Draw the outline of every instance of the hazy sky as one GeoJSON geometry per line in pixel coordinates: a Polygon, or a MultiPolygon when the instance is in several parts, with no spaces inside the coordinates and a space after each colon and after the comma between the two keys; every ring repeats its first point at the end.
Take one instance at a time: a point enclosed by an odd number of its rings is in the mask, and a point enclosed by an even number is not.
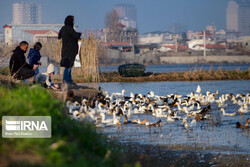
{"type": "MultiPolygon", "coordinates": [[[[126,3],[134,5],[137,9],[137,23],[140,34],[141,33],[160,30],[161,31],[166,31],[168,26],[176,23],[187,26],[188,29],[197,30],[205,29],[205,26],[210,24],[213,22],[217,26],[217,30],[221,29],[225,29],[226,23],[226,8],[229,0],[0,0],[0,20],[1,28],[5,23],[10,24],[12,21],[12,4],[16,2],[31,1],[40,3],[42,7],[42,23],[56,23],[63,24],[64,20],[67,15],[75,15],[75,24],[79,26],[78,30],[94,28],[104,28],[104,24],[105,14],[113,8],[115,4],[126,3]]],[[[3,27],[0,31],[3,32],[3,27]]]]}

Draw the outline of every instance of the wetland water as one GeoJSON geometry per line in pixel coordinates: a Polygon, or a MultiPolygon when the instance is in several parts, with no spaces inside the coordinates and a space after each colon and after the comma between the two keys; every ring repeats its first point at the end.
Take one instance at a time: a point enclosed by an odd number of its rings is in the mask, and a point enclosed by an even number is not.
{"type": "MultiPolygon", "coordinates": [[[[250,66],[250,64],[164,64],[160,65],[146,65],[146,70],[145,72],[161,73],[168,72],[176,72],[193,71],[194,69],[199,70],[199,69],[208,70],[215,70],[219,69],[226,70],[234,70],[239,69],[243,71],[248,70],[248,69],[250,66]]],[[[100,71],[103,72],[118,72],[118,65],[114,65],[110,66],[100,66],[100,71]]]]}
{"type": "MultiPolygon", "coordinates": [[[[212,126],[208,120],[195,123],[197,124],[187,130],[181,125],[182,121],[181,120],[173,122],[167,122],[165,118],[159,118],[153,117],[151,113],[147,114],[135,114],[128,120],[133,120],[137,118],[141,120],[147,118],[151,122],[155,122],[160,119],[167,124],[160,127],[154,127],[148,128],[143,125],[130,125],[112,126],[98,129],[101,133],[107,135],[109,138],[114,139],[122,143],[134,143],[150,145],[166,146],[174,148],[183,147],[190,149],[213,150],[214,153],[238,153],[249,154],[250,150],[250,131],[235,128],[235,124],[237,121],[245,123],[246,119],[250,117],[250,112],[242,116],[236,111],[241,107],[240,106],[232,103],[232,101],[228,101],[225,110],[229,113],[237,112],[237,114],[236,116],[222,116],[222,124],[212,126]]],[[[151,82],[129,83],[124,82],[122,83],[99,83],[100,86],[110,94],[116,92],[120,92],[124,89],[127,91],[124,96],[129,96],[131,91],[135,94],[136,93],[146,95],[152,90],[156,95],[165,96],[174,93],[184,96],[195,91],[198,85],[200,85],[202,94],[205,94],[207,90],[214,94],[218,90],[220,95],[228,93],[238,94],[236,93],[241,93],[245,94],[250,93],[250,81],[204,81],[202,82],[151,82]]],[[[220,112],[217,104],[213,102],[212,107],[213,112],[220,112]]]]}

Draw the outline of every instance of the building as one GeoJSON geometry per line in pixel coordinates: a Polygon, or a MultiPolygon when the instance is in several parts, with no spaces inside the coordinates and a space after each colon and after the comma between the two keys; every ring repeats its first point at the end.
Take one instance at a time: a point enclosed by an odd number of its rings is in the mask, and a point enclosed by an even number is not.
{"type": "Polygon", "coordinates": [[[172,32],[170,33],[180,34],[187,31],[187,26],[179,24],[172,24],[167,27],[167,31],[172,32]]]}
{"type": "Polygon", "coordinates": [[[126,4],[119,4],[117,5],[116,5],[114,9],[116,12],[118,16],[119,22],[120,23],[124,25],[129,28],[137,28],[137,10],[134,5],[126,4]]]}
{"type": "Polygon", "coordinates": [[[110,28],[105,28],[103,31],[103,41],[106,42],[128,42],[132,44],[136,44],[137,42],[137,36],[138,34],[137,29],[133,28],[128,28],[123,25],[119,25],[121,24],[117,25],[117,28],[114,29],[110,28]]]}
{"type": "Polygon", "coordinates": [[[58,35],[59,30],[65,25],[62,24],[10,24],[4,26],[5,32],[5,44],[7,45],[11,45],[17,43],[18,43],[24,40],[30,43],[34,43],[38,41],[46,41],[54,39],[56,39],[58,35]]]}
{"type": "Polygon", "coordinates": [[[212,25],[207,25],[206,27],[206,31],[207,31],[213,34],[214,36],[216,33],[216,27],[213,23],[212,25]]]}
{"type": "Polygon", "coordinates": [[[41,5],[34,2],[22,2],[18,3],[14,3],[13,6],[13,20],[12,24],[40,24],[42,23],[41,12],[41,5]]]}
{"type": "Polygon", "coordinates": [[[82,30],[82,36],[83,38],[87,38],[91,35],[93,34],[96,39],[98,39],[102,40],[103,34],[103,29],[86,29],[82,30]]]}
{"type": "Polygon", "coordinates": [[[240,32],[242,36],[246,35],[250,35],[250,0],[231,0],[230,2],[229,0],[228,6],[226,10],[227,31],[230,32],[240,32]]]}
{"type": "Polygon", "coordinates": [[[239,5],[234,1],[229,1],[228,6],[226,10],[226,23],[227,31],[233,31],[238,32],[239,28],[238,27],[238,15],[239,5]]]}
{"type": "MultiPolygon", "coordinates": [[[[138,38],[138,44],[159,44],[166,43],[170,44],[168,43],[174,44],[175,42],[176,34],[172,34],[168,32],[154,31],[156,32],[149,32],[144,34],[140,34],[138,38]]],[[[179,35],[178,38],[180,37],[179,35]]]]}
{"type": "Polygon", "coordinates": [[[239,32],[240,32],[242,36],[250,35],[250,0],[238,0],[239,5],[238,18],[238,24],[239,32]]]}

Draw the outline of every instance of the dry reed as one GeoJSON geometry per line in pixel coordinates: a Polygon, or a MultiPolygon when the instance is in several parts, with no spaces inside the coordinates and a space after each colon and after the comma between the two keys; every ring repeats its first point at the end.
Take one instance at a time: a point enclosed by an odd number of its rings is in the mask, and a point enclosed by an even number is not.
{"type": "Polygon", "coordinates": [[[52,62],[58,65],[61,59],[61,52],[62,44],[61,40],[53,40],[55,41],[45,42],[47,43],[42,43],[43,46],[40,52],[42,56],[45,56],[51,58],[49,59],[54,61],[52,62]]]}
{"type": "MultiPolygon", "coordinates": [[[[98,40],[93,37],[95,36],[91,35],[90,37],[86,39],[82,39],[81,42],[82,42],[80,51],[79,55],[80,57],[81,67],[79,68],[74,67],[72,70],[72,75],[73,79],[79,80],[79,77],[83,80],[87,82],[99,82],[99,69],[98,48],[98,40]]],[[[61,49],[62,45],[61,40],[51,42],[43,43],[43,48],[41,51],[41,55],[49,57],[51,62],[54,64],[58,65],[61,60],[61,49]]]]}
{"type": "Polygon", "coordinates": [[[94,38],[94,35],[92,35],[88,37],[90,38],[84,39],[82,39],[81,42],[82,42],[80,51],[79,55],[80,55],[81,66],[80,68],[76,68],[74,69],[78,75],[79,75],[87,81],[90,82],[99,82],[99,68],[98,49],[98,40],[94,38]]]}

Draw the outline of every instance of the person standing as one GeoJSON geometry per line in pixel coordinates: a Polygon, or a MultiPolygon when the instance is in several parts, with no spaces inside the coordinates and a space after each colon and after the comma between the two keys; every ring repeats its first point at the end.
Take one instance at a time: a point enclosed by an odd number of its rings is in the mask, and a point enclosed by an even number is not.
{"type": "Polygon", "coordinates": [[[58,39],[62,39],[62,47],[61,54],[62,58],[60,63],[61,67],[65,67],[63,77],[63,83],[72,84],[74,84],[73,79],[72,81],[71,71],[74,64],[75,58],[78,52],[78,39],[80,39],[81,33],[76,32],[73,27],[74,27],[74,16],[73,16],[70,15],[65,18],[64,25],[59,32],[58,37],[58,39]]]}
{"type": "Polygon", "coordinates": [[[14,51],[13,49],[13,54],[10,59],[9,66],[10,72],[14,79],[20,80],[24,80],[29,78],[35,75],[35,71],[38,67],[38,65],[32,65],[27,63],[26,60],[24,53],[26,53],[28,49],[28,44],[26,41],[22,41],[21,43],[20,41],[19,47],[18,45],[14,51]]]}
{"type": "MultiPolygon", "coordinates": [[[[40,42],[36,42],[33,49],[32,47],[29,51],[28,57],[27,57],[29,60],[29,64],[36,65],[41,65],[40,59],[41,59],[40,51],[42,47],[42,44],[40,42]]],[[[35,71],[35,74],[33,78],[33,83],[35,82],[35,78],[39,72],[39,68],[38,67],[35,71]]]]}

